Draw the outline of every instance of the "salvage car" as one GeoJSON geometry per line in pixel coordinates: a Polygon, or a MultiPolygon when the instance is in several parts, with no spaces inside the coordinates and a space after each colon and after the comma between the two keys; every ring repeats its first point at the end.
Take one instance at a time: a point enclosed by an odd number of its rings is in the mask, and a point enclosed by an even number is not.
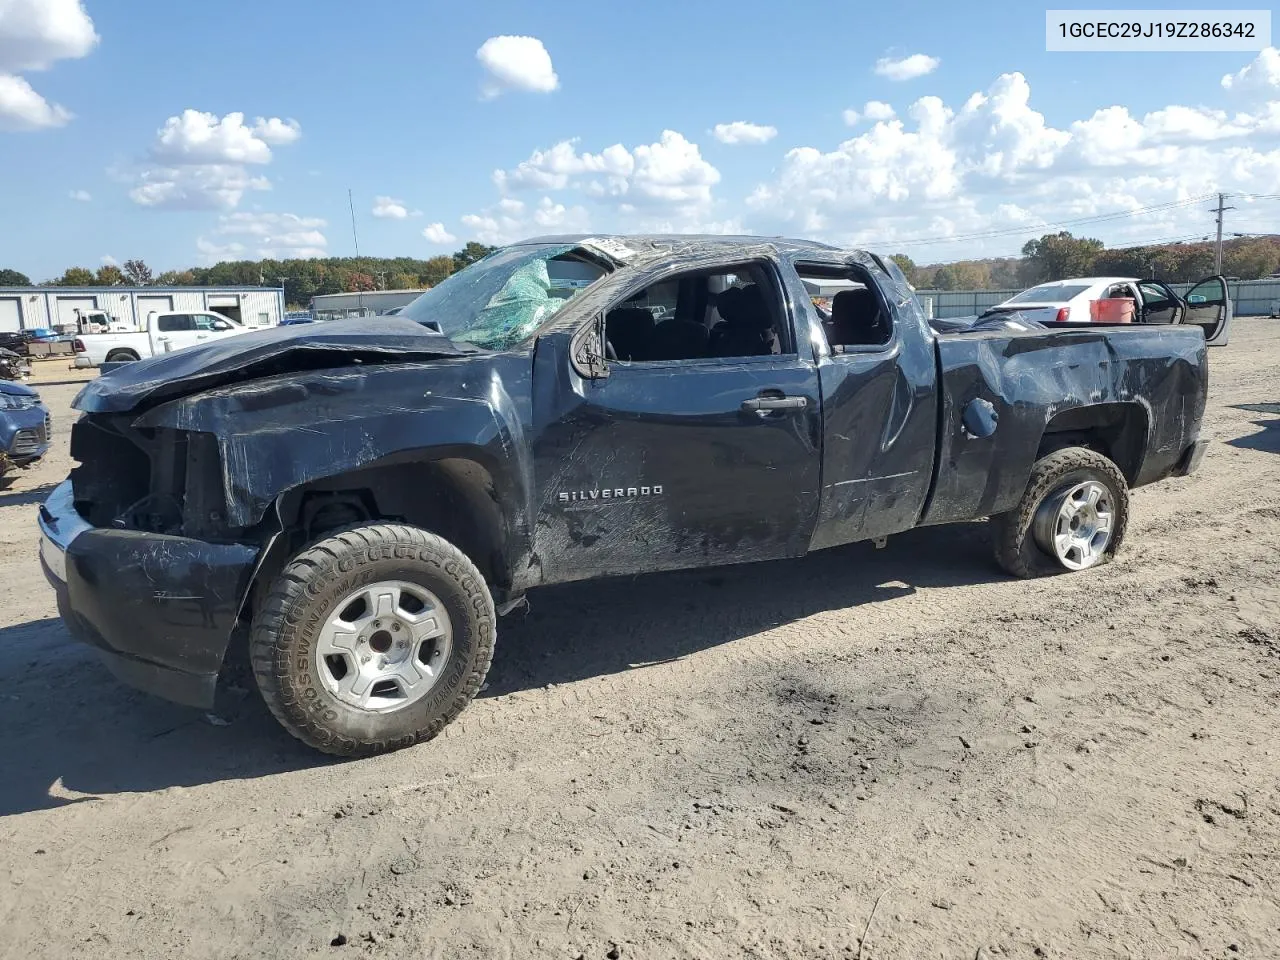
{"type": "Polygon", "coordinates": [[[1226,345],[1233,311],[1226,278],[1215,276],[1197,282],[1183,298],[1162,281],[1119,277],[1099,277],[1068,279],[1041,284],[1024,291],[986,310],[981,316],[1015,312],[1034,322],[1046,323],[1096,320],[1097,306],[1111,302],[1130,301],[1131,322],[1151,324],[1195,324],[1203,328],[1206,341],[1210,346],[1226,345]]]}
{"type": "Polygon", "coordinates": [[[36,391],[22,383],[0,379],[0,486],[9,481],[14,470],[27,468],[44,456],[49,449],[52,426],[51,415],[36,391]]]}
{"type": "Polygon", "coordinates": [[[1084,570],[1108,561],[1121,546],[1129,521],[1129,489],[1195,470],[1207,443],[1199,435],[1208,386],[1205,334],[1198,325],[1003,324],[941,335],[932,330],[901,270],[886,257],[804,241],[674,237],[548,237],[508,246],[459,271],[392,316],[265,330],[123,366],[86,385],[77,397],[70,453],[79,464],[40,509],[41,559],[70,632],[101,649],[111,670],[129,683],[179,702],[209,708],[223,664],[244,650],[266,705],[292,734],[318,750],[355,757],[435,737],[482,688],[494,649],[497,620],[539,586],[616,575],[784,558],[931,525],[990,517],[996,561],[1013,575],[1027,577],[1084,570]],[[847,280],[825,321],[813,307],[804,280],[847,280]]]}

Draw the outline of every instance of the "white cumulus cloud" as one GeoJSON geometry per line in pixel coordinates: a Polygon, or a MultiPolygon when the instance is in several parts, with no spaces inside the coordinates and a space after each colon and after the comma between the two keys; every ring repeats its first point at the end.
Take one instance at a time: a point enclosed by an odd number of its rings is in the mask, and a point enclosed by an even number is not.
{"type": "Polygon", "coordinates": [[[323,232],[326,222],[321,218],[302,217],[289,213],[265,213],[237,212],[220,216],[213,240],[201,236],[197,241],[197,249],[207,261],[213,262],[250,253],[259,258],[286,259],[320,257],[327,254],[327,239],[323,232]]]}
{"type": "Polygon", "coordinates": [[[519,91],[547,93],[559,88],[559,79],[553,68],[551,57],[540,39],[527,36],[498,36],[487,39],[476,52],[476,56],[486,73],[482,86],[482,95],[489,100],[508,91],[519,91]]]}
{"type": "Polygon", "coordinates": [[[457,241],[457,237],[446,229],[442,222],[435,222],[427,225],[422,231],[422,234],[430,243],[440,245],[452,244],[457,241]]]}
{"type": "Polygon", "coordinates": [[[1260,93],[1267,95],[1274,95],[1280,92],[1280,51],[1275,47],[1268,47],[1259,52],[1256,58],[1236,73],[1223,76],[1220,85],[1225,89],[1240,94],[1260,93]]]}
{"type": "Polygon", "coordinates": [[[475,239],[484,244],[503,245],[538,234],[569,233],[586,232],[589,228],[589,215],[582,206],[567,206],[545,196],[531,206],[515,198],[505,197],[479,214],[465,214],[460,220],[475,239]]]}
{"type": "Polygon", "coordinates": [[[99,40],[92,22],[79,0],[0,0],[0,131],[28,131],[63,126],[74,117],[64,106],[47,101],[20,73],[50,69],[58,60],[82,58],[91,52],[99,40]]]}
{"type": "Polygon", "coordinates": [[[87,191],[79,189],[70,190],[68,197],[72,200],[80,202],[90,202],[92,199],[91,194],[87,191]]]}
{"type": "Polygon", "coordinates": [[[234,112],[220,118],[215,114],[187,109],[179,116],[170,117],[159,131],[151,149],[152,156],[159,160],[172,163],[239,163],[268,164],[272,157],[271,146],[259,134],[257,130],[244,124],[244,113],[234,112]]]}
{"type": "Polygon", "coordinates": [[[268,144],[277,146],[290,144],[298,140],[301,136],[301,125],[294,119],[267,118],[257,117],[253,129],[255,135],[268,144]]]}
{"type": "Polygon", "coordinates": [[[889,104],[881,101],[871,100],[864,105],[862,113],[865,118],[872,121],[879,121],[892,119],[896,114],[895,109],[889,104]]]}
{"type": "Polygon", "coordinates": [[[776,137],[778,130],[773,126],[757,124],[745,121],[733,121],[735,122],[717,124],[713,129],[713,133],[717,140],[728,145],[755,144],[763,144],[776,137]]]}
{"type": "Polygon", "coordinates": [[[50,103],[34,90],[26,80],[19,76],[0,74],[0,131],[25,131],[62,126],[72,119],[72,114],[60,105],[50,103]]]}
{"type": "Polygon", "coordinates": [[[28,131],[65,125],[73,116],[66,108],[49,102],[20,74],[50,69],[58,60],[82,58],[92,51],[100,39],[80,0],[0,0],[0,131],[28,131]]]}
{"type": "Polygon", "coordinates": [[[258,117],[252,125],[247,124],[243,112],[233,112],[222,116],[187,108],[179,115],[168,117],[148,149],[154,163],[137,171],[130,197],[139,205],[156,208],[195,209],[229,209],[237,207],[246,192],[268,190],[271,185],[266,175],[250,173],[251,167],[264,167],[273,160],[272,146],[283,146],[296,141],[302,133],[297,121],[258,117]]]}
{"type": "Polygon", "coordinates": [[[377,196],[370,214],[376,218],[391,219],[406,219],[410,215],[408,209],[402,201],[388,196],[377,196]]]}
{"type": "Polygon", "coordinates": [[[685,206],[710,204],[712,187],[720,180],[720,172],[701,156],[699,147],[676,131],[664,130],[658,141],[628,149],[619,143],[609,146],[597,154],[577,151],[577,140],[562,141],[548,150],[538,150],[512,170],[494,172],[495,183],[502,189],[560,190],[574,185],[596,198],[613,198],[626,203],[685,206]]]}
{"type": "Polygon", "coordinates": [[[915,54],[900,58],[884,57],[877,60],[874,69],[875,74],[894,81],[904,81],[913,79],[932,73],[941,63],[940,58],[922,54],[915,54]]]}
{"type": "Polygon", "coordinates": [[[861,118],[861,114],[857,110],[850,108],[846,108],[842,113],[842,117],[845,124],[849,126],[853,126],[857,124],[861,118]]]}
{"type": "Polygon", "coordinates": [[[1203,198],[1220,189],[1238,193],[1234,200],[1242,209],[1252,203],[1246,195],[1280,193],[1280,89],[1262,106],[1239,112],[1175,104],[1137,115],[1119,104],[1100,108],[1059,129],[1035,109],[1031,87],[1021,73],[1006,73],[953,108],[936,96],[919,97],[902,118],[887,119],[833,146],[800,146],[786,153],[776,173],[757,185],[745,204],[760,233],[801,232],[840,243],[873,245],[892,250],[900,239],[916,260],[1014,254],[1024,241],[1058,221],[1135,210],[1139,215],[1068,228],[1079,235],[1097,235],[1110,242],[1144,242],[1207,233],[1211,225],[1203,198]],[[1002,229],[1012,230],[1008,237],[946,242],[948,237],[1002,229]]]}

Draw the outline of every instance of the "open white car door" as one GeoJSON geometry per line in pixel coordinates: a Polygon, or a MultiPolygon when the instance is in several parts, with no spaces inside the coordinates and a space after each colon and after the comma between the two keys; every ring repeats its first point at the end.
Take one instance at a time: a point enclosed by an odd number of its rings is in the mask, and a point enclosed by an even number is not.
{"type": "Polygon", "coordinates": [[[1183,323],[1200,325],[1203,329],[1206,343],[1211,346],[1227,345],[1229,338],[1229,328],[1233,310],[1226,280],[1221,275],[1200,280],[1184,297],[1187,308],[1183,323]]]}

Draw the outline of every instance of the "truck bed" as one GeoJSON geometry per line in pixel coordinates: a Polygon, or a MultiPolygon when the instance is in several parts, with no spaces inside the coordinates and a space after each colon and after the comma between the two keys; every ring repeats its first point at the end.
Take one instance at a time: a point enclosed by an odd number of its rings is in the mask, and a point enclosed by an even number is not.
{"type": "Polygon", "coordinates": [[[1054,442],[1069,438],[1074,427],[1071,411],[1089,405],[1094,419],[1101,403],[1112,420],[1108,453],[1120,466],[1133,487],[1168,477],[1198,433],[1207,393],[1206,345],[1200,327],[1117,324],[1074,324],[1051,329],[955,331],[935,337],[940,386],[939,442],[935,484],[921,523],[934,524],[999,513],[1012,508],[1022,494],[1032,463],[1054,442]],[[998,418],[991,436],[976,436],[963,425],[965,409],[976,402],[988,404],[998,418]]]}

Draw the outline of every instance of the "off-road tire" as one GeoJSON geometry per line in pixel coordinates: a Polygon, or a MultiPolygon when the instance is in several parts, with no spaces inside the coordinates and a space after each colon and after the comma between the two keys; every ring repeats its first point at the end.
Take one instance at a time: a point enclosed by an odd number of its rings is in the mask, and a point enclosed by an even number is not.
{"type": "Polygon", "coordinates": [[[1026,491],[1014,510],[990,517],[995,558],[1000,567],[1016,577],[1029,578],[1072,572],[1055,557],[1042,549],[1036,540],[1032,528],[1037,509],[1049,497],[1066,486],[1093,479],[1108,487],[1113,497],[1115,518],[1111,538],[1097,566],[1109,562],[1121,545],[1127,528],[1129,508],[1128,483],[1116,463],[1096,451],[1082,447],[1066,447],[1047,454],[1033,465],[1026,491]]]}
{"type": "Polygon", "coordinates": [[[274,580],[253,621],[249,650],[256,683],[270,711],[292,735],[315,749],[338,756],[353,757],[383,753],[432,739],[466,707],[480,690],[491,662],[496,634],[496,616],[492,598],[482,575],[466,555],[446,540],[415,527],[398,524],[374,524],[333,533],[297,553],[274,580]],[[440,680],[423,699],[391,713],[372,713],[347,705],[331,694],[317,676],[313,651],[321,626],[332,616],[337,601],[359,586],[387,580],[407,581],[428,588],[444,604],[453,628],[452,646],[440,680]]]}

